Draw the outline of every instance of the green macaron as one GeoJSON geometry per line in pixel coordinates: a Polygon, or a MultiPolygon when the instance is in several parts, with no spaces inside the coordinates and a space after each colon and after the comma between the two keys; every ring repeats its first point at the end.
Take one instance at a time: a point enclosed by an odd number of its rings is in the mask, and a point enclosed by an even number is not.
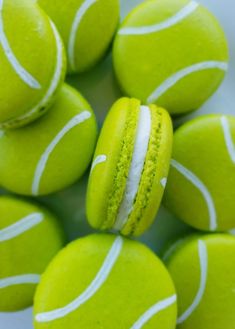
{"type": "Polygon", "coordinates": [[[68,0],[70,1],[58,0],[54,1],[48,0],[39,0],[38,3],[52,19],[59,31],[63,39],[66,48],[68,61],[68,67],[69,73],[80,73],[91,69],[97,62],[103,58],[107,51],[113,38],[115,32],[119,21],[119,0],[68,0]]]}
{"type": "Polygon", "coordinates": [[[166,269],[160,260],[149,249],[139,242],[128,240],[119,236],[102,234],[100,235],[91,235],[71,243],[55,257],[48,267],[43,276],[35,295],[34,316],[34,329],[41,329],[101,329],[139,329],[144,328],[153,329],[157,328],[166,329],[175,329],[176,317],[176,299],[175,290],[171,279],[166,269]]]}
{"type": "Polygon", "coordinates": [[[157,212],[163,193],[168,172],[172,146],[172,125],[171,120],[168,114],[165,110],[154,105],[146,106],[142,106],[140,101],[136,99],[121,98],[112,107],[104,123],[98,142],[95,153],[89,180],[87,198],[87,214],[90,224],[95,228],[104,230],[111,229],[119,231],[125,235],[132,235],[137,236],[143,233],[151,224],[157,212]]]}
{"type": "Polygon", "coordinates": [[[7,130],[0,135],[0,150],[1,154],[0,163],[0,179],[2,187],[19,194],[35,196],[49,194],[65,188],[72,184],[84,174],[92,158],[97,136],[97,128],[94,114],[88,102],[73,88],[67,85],[63,85],[53,107],[42,117],[35,122],[25,127],[13,130],[7,130]]]}
{"type": "Polygon", "coordinates": [[[227,234],[212,234],[210,235],[197,235],[186,238],[170,247],[165,256],[165,261],[176,287],[178,302],[178,312],[177,329],[210,329],[235,328],[235,315],[234,311],[235,305],[235,296],[234,292],[235,282],[235,237],[227,234]]]}
{"type": "Polygon", "coordinates": [[[177,130],[174,135],[173,152],[170,171],[167,185],[164,197],[164,204],[176,215],[190,225],[198,229],[214,231],[226,231],[235,228],[235,188],[235,117],[226,115],[212,115],[201,116],[186,123],[177,130]]]}
{"type": "Polygon", "coordinates": [[[41,116],[50,108],[54,101],[63,82],[66,69],[64,45],[54,24],[35,1],[21,0],[0,0],[0,65],[1,69],[0,80],[0,89],[1,93],[0,102],[0,128],[13,128],[25,125],[41,116]]]}
{"type": "Polygon", "coordinates": [[[171,113],[177,115],[197,109],[213,94],[223,80],[228,67],[228,49],[226,37],[217,19],[207,9],[197,2],[189,0],[146,0],[132,10],[122,23],[116,35],[113,50],[113,60],[116,76],[120,86],[126,95],[139,98],[143,103],[154,103],[165,108],[171,113]]]}
{"type": "Polygon", "coordinates": [[[2,196],[0,198],[0,312],[18,311],[32,305],[36,287],[40,280],[41,275],[51,260],[62,247],[64,243],[64,236],[61,228],[57,220],[52,214],[42,207],[14,197],[2,196]]]}

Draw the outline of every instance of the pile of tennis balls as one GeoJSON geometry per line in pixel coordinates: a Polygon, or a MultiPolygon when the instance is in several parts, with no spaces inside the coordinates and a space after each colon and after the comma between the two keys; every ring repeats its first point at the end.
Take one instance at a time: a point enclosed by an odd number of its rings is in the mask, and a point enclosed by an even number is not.
{"type": "Polygon", "coordinates": [[[0,198],[0,312],[20,311],[34,304],[34,329],[176,329],[235,329],[235,239],[232,234],[235,230],[235,117],[215,114],[202,116],[188,122],[174,132],[172,118],[198,109],[217,89],[223,80],[228,69],[228,46],[224,32],[216,18],[205,8],[195,1],[185,0],[147,0],[132,10],[121,24],[119,21],[120,0],[37,0],[0,0],[0,185],[6,192],[0,198]],[[95,114],[89,103],[77,90],[65,83],[65,77],[70,74],[79,74],[93,69],[107,54],[112,45],[113,70],[124,97],[117,99],[109,111],[99,134],[95,114]],[[65,245],[67,241],[60,221],[35,198],[62,191],[80,179],[89,168],[90,173],[87,185],[86,208],[88,222],[96,231],[92,234],[65,245]],[[160,258],[136,239],[151,227],[161,203],[179,218],[195,229],[194,234],[169,242],[160,258]]]}

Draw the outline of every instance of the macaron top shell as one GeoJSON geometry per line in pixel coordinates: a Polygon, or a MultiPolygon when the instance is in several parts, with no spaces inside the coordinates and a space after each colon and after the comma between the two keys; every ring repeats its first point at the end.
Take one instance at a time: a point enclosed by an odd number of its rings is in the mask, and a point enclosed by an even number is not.
{"type": "Polygon", "coordinates": [[[91,235],[71,243],[55,257],[44,274],[39,287],[36,292],[34,309],[35,329],[58,328],[74,329],[78,327],[82,329],[115,329],[126,328],[139,329],[143,327],[151,329],[155,328],[170,329],[175,328],[176,314],[176,299],[174,287],[171,278],[161,261],[146,247],[138,242],[125,239],[119,236],[103,235],[91,235]]]}
{"type": "Polygon", "coordinates": [[[24,125],[42,115],[51,105],[64,78],[65,72],[65,55],[62,41],[54,25],[48,17],[34,1],[20,0],[2,0],[0,6],[1,12],[0,16],[1,26],[0,41],[1,45],[0,50],[0,64],[1,68],[0,83],[1,94],[0,103],[0,128],[12,128],[24,125]]]}
{"type": "Polygon", "coordinates": [[[64,236],[61,228],[55,217],[45,209],[37,205],[15,198],[7,196],[0,196],[0,257],[1,261],[0,272],[0,312],[7,312],[20,310],[32,305],[36,286],[40,280],[41,275],[50,261],[64,244],[64,236]]]}
{"type": "Polygon", "coordinates": [[[62,189],[73,183],[82,176],[90,163],[96,142],[97,132],[97,127],[94,114],[90,106],[80,93],[73,88],[65,84],[61,89],[57,99],[52,109],[37,121],[23,128],[5,131],[0,138],[0,147],[1,151],[0,166],[0,180],[3,187],[19,194],[28,195],[43,195],[52,193],[62,189]]]}
{"type": "Polygon", "coordinates": [[[235,280],[235,237],[227,234],[220,234],[202,235],[199,234],[183,239],[182,242],[176,245],[166,259],[166,263],[175,284],[178,298],[178,329],[196,329],[201,328],[208,329],[213,328],[217,329],[226,328],[233,328],[235,325],[235,316],[234,312],[235,302],[234,292],[235,280]]]}
{"type": "Polygon", "coordinates": [[[90,175],[87,198],[87,213],[90,224],[95,228],[108,229],[115,229],[122,232],[125,235],[140,235],[147,229],[152,222],[159,206],[164,189],[164,184],[168,173],[172,142],[172,126],[170,118],[166,111],[153,105],[147,107],[141,105],[140,101],[134,99],[122,98],[115,103],[109,113],[106,119],[99,138],[90,175]]]}
{"type": "Polygon", "coordinates": [[[68,60],[68,67],[69,73],[80,73],[91,69],[106,53],[116,30],[119,19],[119,0],[71,0],[67,1],[61,0],[54,1],[48,0],[38,0],[39,4],[51,18],[57,27],[62,37],[66,48],[68,60]]]}
{"type": "Polygon", "coordinates": [[[140,99],[144,103],[154,103],[167,109],[170,113],[175,114],[185,113],[197,109],[217,88],[225,76],[228,64],[228,47],[224,32],[215,17],[205,8],[194,1],[182,0],[149,0],[143,2],[129,13],[121,25],[115,37],[113,49],[113,60],[116,76],[120,86],[126,95],[140,99]]]}
{"type": "Polygon", "coordinates": [[[188,122],[179,128],[174,134],[173,152],[168,182],[164,196],[164,204],[176,215],[190,225],[196,228],[204,230],[222,230],[226,231],[235,228],[235,220],[234,216],[235,210],[235,192],[234,188],[235,184],[235,155],[234,151],[235,135],[235,117],[226,115],[216,115],[212,114],[199,117],[188,122]]]}

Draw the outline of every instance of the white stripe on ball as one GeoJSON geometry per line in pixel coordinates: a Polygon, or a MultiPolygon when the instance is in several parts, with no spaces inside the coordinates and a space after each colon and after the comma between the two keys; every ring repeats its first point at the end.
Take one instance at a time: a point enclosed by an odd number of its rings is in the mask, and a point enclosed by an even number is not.
{"type": "Polygon", "coordinates": [[[165,80],[161,85],[157,87],[147,99],[147,103],[151,103],[155,102],[164,94],[178,82],[182,79],[191,74],[197,72],[210,69],[218,69],[223,71],[227,71],[229,65],[225,62],[217,61],[207,61],[205,62],[201,62],[185,68],[177,72],[165,80]]]}
{"type": "Polygon", "coordinates": [[[159,301],[143,314],[137,321],[130,329],[140,329],[154,316],[160,312],[164,310],[169,307],[175,303],[177,299],[176,295],[174,295],[161,301],[159,301]]]}
{"type": "Polygon", "coordinates": [[[133,36],[134,35],[141,35],[159,32],[160,31],[171,27],[175,25],[183,20],[195,11],[199,5],[196,1],[192,1],[184,7],[178,12],[173,16],[162,22],[153,25],[136,27],[125,27],[119,30],[118,34],[121,35],[129,35],[133,36]]]}
{"type": "Polygon", "coordinates": [[[22,234],[39,224],[43,221],[44,217],[42,213],[33,213],[31,214],[4,228],[0,230],[0,242],[3,242],[14,238],[22,234]]]}
{"type": "Polygon", "coordinates": [[[4,30],[3,15],[3,4],[4,0],[0,0],[0,42],[4,51],[4,53],[15,72],[20,78],[23,81],[30,87],[33,89],[40,89],[41,87],[40,83],[22,66],[14,54],[12,50],[4,30]]]}
{"type": "Polygon", "coordinates": [[[0,280],[0,289],[3,289],[11,286],[25,284],[38,284],[40,281],[40,275],[36,274],[24,274],[22,275],[14,276],[1,279],[0,280]]]}
{"type": "Polygon", "coordinates": [[[50,22],[55,38],[57,50],[56,48],[56,61],[55,70],[51,81],[49,87],[40,102],[37,104],[30,110],[25,114],[21,116],[17,117],[17,120],[25,120],[32,116],[35,113],[46,105],[49,101],[55,92],[58,86],[61,75],[63,63],[63,45],[61,39],[57,30],[53,22],[51,20],[50,22]]]}
{"type": "Polygon", "coordinates": [[[91,298],[100,289],[107,279],[111,272],[119,256],[122,249],[123,244],[123,240],[119,235],[115,240],[109,252],[95,278],[83,293],[70,303],[63,307],[47,312],[37,314],[35,318],[37,322],[49,322],[64,317],[77,309],[91,298]]]}
{"type": "Polygon", "coordinates": [[[91,113],[88,111],[84,111],[79,114],[75,116],[71,119],[69,121],[61,130],[51,142],[45,150],[40,159],[37,165],[34,175],[32,186],[32,194],[36,196],[39,192],[40,182],[43,174],[46,167],[46,165],[51,154],[57,145],[68,132],[76,126],[82,123],[87,120],[91,117],[91,113]]]}
{"type": "Polygon", "coordinates": [[[91,6],[95,4],[98,1],[96,0],[85,0],[80,7],[76,13],[74,20],[72,24],[69,40],[68,45],[68,57],[69,63],[73,71],[77,70],[76,69],[75,56],[75,48],[77,33],[79,26],[83,18],[91,6]]]}
{"type": "Polygon", "coordinates": [[[213,199],[210,193],[204,183],[193,173],[188,169],[178,162],[172,158],[171,162],[171,166],[173,167],[187,179],[200,191],[206,203],[208,209],[210,225],[210,230],[214,231],[215,230],[217,229],[217,216],[213,199]]]}
{"type": "Polygon", "coordinates": [[[228,152],[232,162],[235,163],[235,144],[233,141],[232,135],[230,130],[228,118],[226,116],[222,116],[221,119],[221,123],[224,135],[224,137],[227,149],[228,152]]]}
{"type": "Polygon", "coordinates": [[[198,240],[198,251],[200,263],[200,283],[198,291],[192,303],[186,311],[178,318],[177,323],[177,324],[181,324],[182,323],[189,318],[196,308],[197,308],[201,301],[203,297],[206,287],[207,278],[208,266],[208,257],[206,244],[202,240],[198,240]]]}

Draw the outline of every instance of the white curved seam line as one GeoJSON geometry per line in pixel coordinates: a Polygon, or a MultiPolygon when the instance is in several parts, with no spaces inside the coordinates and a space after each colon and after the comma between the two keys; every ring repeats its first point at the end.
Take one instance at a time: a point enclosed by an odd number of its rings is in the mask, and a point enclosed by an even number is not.
{"type": "Polygon", "coordinates": [[[48,89],[41,101],[29,111],[25,114],[21,116],[17,117],[17,120],[24,120],[30,117],[41,108],[47,104],[56,90],[58,86],[61,75],[63,63],[63,45],[61,41],[61,39],[57,30],[53,22],[51,20],[50,23],[55,37],[57,49],[57,56],[55,69],[54,74],[51,81],[48,89]]]}
{"type": "Polygon", "coordinates": [[[99,271],[94,279],[84,292],[70,303],[63,307],[47,312],[37,314],[35,318],[37,322],[48,322],[64,317],[77,309],[95,295],[96,292],[100,289],[107,279],[116,263],[122,249],[123,244],[123,240],[119,235],[115,240],[104,261],[99,271]]]}
{"type": "Polygon", "coordinates": [[[51,154],[58,144],[67,133],[76,126],[82,123],[87,120],[91,117],[91,113],[88,111],[84,111],[72,118],[61,130],[52,141],[48,146],[42,155],[37,165],[34,175],[32,186],[32,194],[34,195],[38,195],[41,178],[45,169],[48,160],[51,154]]]}
{"type": "Polygon", "coordinates": [[[96,166],[102,163],[106,162],[107,158],[107,156],[105,155],[98,155],[93,162],[91,168],[91,173],[92,173],[96,166]]]}
{"type": "Polygon", "coordinates": [[[0,280],[0,289],[6,288],[11,286],[23,284],[38,284],[40,281],[40,275],[38,274],[24,274],[22,275],[14,276],[1,279],[0,280]]]}
{"type": "Polygon", "coordinates": [[[23,81],[31,88],[34,89],[40,89],[41,87],[40,83],[22,66],[16,57],[12,50],[4,30],[3,15],[3,1],[5,0],[0,0],[0,42],[4,51],[4,53],[12,67],[14,68],[15,72],[20,78],[23,81]]]}
{"type": "Polygon", "coordinates": [[[163,177],[160,181],[161,186],[165,189],[167,182],[167,178],[165,177],[163,177]]]}
{"type": "Polygon", "coordinates": [[[177,323],[177,324],[181,324],[182,323],[189,318],[196,308],[197,308],[201,301],[203,297],[206,287],[207,278],[208,266],[208,259],[207,248],[205,244],[202,240],[198,240],[198,249],[200,264],[200,285],[197,293],[193,302],[187,310],[178,318],[177,323]]]}
{"type": "Polygon", "coordinates": [[[199,5],[197,2],[193,1],[187,5],[180,10],[173,16],[160,23],[154,24],[154,25],[135,27],[125,27],[121,29],[118,33],[120,35],[141,35],[159,32],[160,31],[171,27],[175,25],[183,20],[195,11],[199,5]]]}
{"type": "Polygon", "coordinates": [[[129,215],[132,211],[135,199],[138,192],[139,187],[145,162],[148,149],[149,142],[151,134],[151,112],[148,106],[140,106],[138,123],[136,135],[135,140],[134,149],[128,175],[126,182],[126,186],[123,198],[119,208],[116,220],[113,227],[116,230],[120,231],[124,227],[128,220],[129,215]]]}
{"type": "Polygon", "coordinates": [[[0,242],[3,242],[14,238],[24,233],[42,222],[44,218],[43,214],[39,213],[33,213],[19,220],[13,224],[0,230],[0,242]]]}
{"type": "Polygon", "coordinates": [[[165,80],[161,85],[156,88],[148,98],[147,101],[149,103],[155,102],[164,94],[178,82],[182,79],[191,74],[197,72],[204,70],[211,69],[217,69],[225,71],[227,71],[228,67],[228,63],[219,61],[208,61],[204,62],[201,62],[185,68],[177,72],[165,80]]]}
{"type": "Polygon", "coordinates": [[[78,29],[81,22],[86,13],[92,5],[96,3],[98,1],[96,0],[85,0],[80,7],[76,13],[74,20],[72,24],[70,35],[68,43],[68,53],[69,63],[73,71],[74,70],[76,69],[75,58],[75,46],[77,34],[78,29]]]}
{"type": "Polygon", "coordinates": [[[130,329],[140,329],[154,316],[160,312],[164,310],[169,307],[175,303],[177,299],[176,295],[173,295],[173,296],[158,302],[154,305],[141,316],[137,321],[130,329]]]}
{"type": "Polygon", "coordinates": [[[222,116],[221,119],[221,125],[222,125],[225,142],[228,153],[233,163],[235,163],[235,148],[231,133],[231,132],[228,120],[226,116],[222,116]]]}
{"type": "Polygon", "coordinates": [[[187,179],[200,191],[206,203],[208,209],[210,225],[210,230],[214,231],[215,230],[217,229],[217,216],[213,199],[210,193],[204,183],[193,173],[188,169],[181,164],[176,161],[176,160],[172,159],[171,162],[172,167],[173,167],[177,170],[187,179]]]}

